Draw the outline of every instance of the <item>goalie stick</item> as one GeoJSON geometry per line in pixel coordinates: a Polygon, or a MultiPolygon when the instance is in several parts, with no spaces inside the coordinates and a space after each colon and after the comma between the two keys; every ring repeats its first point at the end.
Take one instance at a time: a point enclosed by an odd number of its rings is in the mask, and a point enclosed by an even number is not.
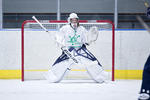
{"type": "MultiPolygon", "coordinates": [[[[80,63],[78,61],[70,52],[60,41],[61,40],[56,40],[55,38],[55,41],[64,46],[61,47],[61,50],[71,59],[76,63],[80,63]]],[[[38,19],[34,16],[31,17],[41,26],[42,30],[43,28],[46,32],[50,33],[49,32],[42,24],[43,23],[40,23],[38,19]]]]}
{"type": "Polygon", "coordinates": [[[46,32],[50,32],[41,24],[43,23],[40,23],[38,19],[34,16],[31,17],[42,27],[40,28],[43,28],[46,32]]]}
{"type": "Polygon", "coordinates": [[[77,59],[74,58],[71,54],[68,49],[65,48],[67,47],[61,47],[61,50],[70,58],[76,63],[79,63],[77,59]]]}

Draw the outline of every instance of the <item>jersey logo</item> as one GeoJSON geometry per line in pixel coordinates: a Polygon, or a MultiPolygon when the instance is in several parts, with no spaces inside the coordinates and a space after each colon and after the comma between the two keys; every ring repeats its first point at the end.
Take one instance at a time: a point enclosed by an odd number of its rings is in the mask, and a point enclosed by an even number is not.
{"type": "Polygon", "coordinates": [[[76,32],[75,32],[73,37],[69,36],[70,41],[69,39],[68,43],[71,43],[72,47],[73,46],[80,44],[80,41],[79,43],[77,39],[81,36],[79,35],[77,35],[76,32]]]}

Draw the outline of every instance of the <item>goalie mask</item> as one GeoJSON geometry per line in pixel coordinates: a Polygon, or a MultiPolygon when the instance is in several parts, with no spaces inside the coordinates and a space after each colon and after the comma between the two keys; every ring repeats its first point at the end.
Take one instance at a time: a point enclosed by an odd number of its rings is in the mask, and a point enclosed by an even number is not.
{"type": "Polygon", "coordinates": [[[68,22],[75,30],[79,25],[79,18],[76,13],[71,13],[68,18],[68,22]]]}

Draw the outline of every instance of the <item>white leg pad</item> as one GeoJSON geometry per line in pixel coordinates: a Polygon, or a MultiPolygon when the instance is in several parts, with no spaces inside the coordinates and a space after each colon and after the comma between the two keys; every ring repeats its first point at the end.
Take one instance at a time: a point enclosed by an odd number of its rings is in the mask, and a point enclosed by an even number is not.
{"type": "Polygon", "coordinates": [[[108,80],[109,80],[110,73],[103,70],[102,72],[101,70],[101,72],[95,79],[98,83],[102,83],[108,80]]]}
{"type": "Polygon", "coordinates": [[[50,69],[45,76],[45,78],[49,81],[47,82],[53,83],[58,81],[58,77],[55,75],[54,74],[50,69]]]}
{"type": "Polygon", "coordinates": [[[57,64],[52,67],[51,68],[47,73],[45,76],[45,77],[48,81],[48,82],[52,83],[53,82],[57,83],[55,82],[60,82],[63,78],[69,68],[71,64],[69,60],[65,61],[64,61],[57,64]]]}
{"type": "Polygon", "coordinates": [[[89,74],[93,79],[94,80],[99,83],[102,83],[109,79],[109,73],[103,70],[103,68],[97,64],[92,64],[94,65],[90,65],[86,67],[87,70],[89,74]]]}

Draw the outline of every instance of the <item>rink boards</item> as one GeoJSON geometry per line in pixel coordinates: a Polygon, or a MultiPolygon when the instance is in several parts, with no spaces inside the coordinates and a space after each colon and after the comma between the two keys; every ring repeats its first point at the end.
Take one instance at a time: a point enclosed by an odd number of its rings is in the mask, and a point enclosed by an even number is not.
{"type": "MultiPolygon", "coordinates": [[[[150,44],[150,37],[148,33],[144,30],[117,30],[116,33],[116,40],[115,57],[116,55],[115,62],[115,77],[121,79],[141,79],[142,71],[145,61],[149,55],[150,49],[149,42],[150,44]]],[[[0,31],[1,35],[0,37],[1,39],[1,47],[0,51],[1,53],[0,60],[1,58],[0,67],[0,78],[8,78],[12,79],[15,78],[19,78],[21,77],[20,64],[21,63],[20,60],[21,55],[20,54],[20,30],[2,30],[0,31]]]]}

